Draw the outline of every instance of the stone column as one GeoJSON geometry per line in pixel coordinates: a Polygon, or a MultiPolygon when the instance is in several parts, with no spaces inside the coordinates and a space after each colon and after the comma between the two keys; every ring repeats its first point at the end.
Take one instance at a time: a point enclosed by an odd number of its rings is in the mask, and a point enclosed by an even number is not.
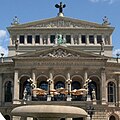
{"type": "Polygon", "coordinates": [[[86,38],[86,44],[89,45],[89,35],[87,33],[86,38]]]}
{"type": "Polygon", "coordinates": [[[105,37],[106,36],[102,35],[102,40],[105,46],[105,37]]]}
{"type": "Polygon", "coordinates": [[[110,45],[112,45],[112,35],[110,35],[110,45]]]}
{"type": "Polygon", "coordinates": [[[53,74],[54,73],[50,72],[50,78],[52,81],[50,88],[50,89],[54,89],[54,83],[53,78],[53,74]]]}
{"type": "Polygon", "coordinates": [[[13,104],[19,104],[19,87],[18,74],[18,70],[15,70],[14,75],[14,91],[13,100],[13,104]]]}
{"type": "Polygon", "coordinates": [[[81,44],[81,34],[79,34],[79,44],[81,44]]]}
{"type": "Polygon", "coordinates": [[[33,118],[31,117],[27,117],[27,120],[33,120],[33,118]]]}
{"type": "Polygon", "coordinates": [[[25,43],[23,44],[27,45],[27,35],[25,35],[25,43]]]}
{"type": "Polygon", "coordinates": [[[2,94],[3,90],[2,83],[2,74],[0,74],[0,90],[1,88],[0,93],[0,107],[2,103],[2,94]]]}
{"type": "Polygon", "coordinates": [[[119,106],[120,108],[120,75],[118,75],[118,91],[117,89],[118,93],[118,98],[119,106]]]}
{"type": "Polygon", "coordinates": [[[94,38],[94,44],[97,45],[97,35],[95,33],[94,38]]]}
{"type": "Polygon", "coordinates": [[[40,36],[40,45],[43,45],[42,33],[40,36]]]}
{"type": "Polygon", "coordinates": [[[35,70],[33,68],[32,73],[32,78],[33,82],[37,88],[37,83],[35,74],[35,70]]]}
{"type": "Polygon", "coordinates": [[[50,39],[50,34],[48,34],[48,39],[46,40],[49,42],[47,42],[49,46],[51,44],[50,39]]]}
{"type": "Polygon", "coordinates": [[[106,104],[106,79],[105,68],[102,68],[101,71],[101,96],[102,104],[106,104]]]}
{"type": "Polygon", "coordinates": [[[72,35],[71,33],[71,43],[73,46],[74,42],[73,33],[72,35]]]}
{"type": "Polygon", "coordinates": [[[35,35],[32,35],[32,45],[35,45],[35,35]]]}

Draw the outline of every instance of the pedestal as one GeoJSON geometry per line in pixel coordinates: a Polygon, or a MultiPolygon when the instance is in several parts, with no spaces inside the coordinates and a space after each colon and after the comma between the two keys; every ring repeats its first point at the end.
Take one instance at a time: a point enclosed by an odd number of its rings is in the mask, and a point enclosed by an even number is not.
{"type": "Polygon", "coordinates": [[[51,101],[51,95],[47,95],[47,101],[51,101]]]}
{"type": "Polygon", "coordinates": [[[71,101],[71,95],[67,95],[67,101],[71,101]]]}

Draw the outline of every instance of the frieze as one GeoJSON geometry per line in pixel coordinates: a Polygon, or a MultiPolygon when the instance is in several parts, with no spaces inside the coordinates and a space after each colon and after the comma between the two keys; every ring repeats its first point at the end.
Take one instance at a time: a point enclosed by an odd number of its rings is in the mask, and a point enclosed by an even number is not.
{"type": "Polygon", "coordinates": [[[60,58],[67,58],[76,57],[80,57],[80,55],[77,55],[76,53],[76,55],[66,51],[67,50],[60,49],[56,49],[58,50],[53,50],[53,51],[49,53],[44,55],[45,54],[43,54],[39,56],[43,58],[47,57],[60,58]]]}
{"type": "Polygon", "coordinates": [[[35,27],[40,28],[55,28],[64,27],[77,28],[94,28],[94,26],[86,24],[76,23],[69,21],[61,20],[57,20],[59,21],[53,21],[48,23],[44,23],[33,26],[29,27],[32,28],[37,28],[35,27]]]}

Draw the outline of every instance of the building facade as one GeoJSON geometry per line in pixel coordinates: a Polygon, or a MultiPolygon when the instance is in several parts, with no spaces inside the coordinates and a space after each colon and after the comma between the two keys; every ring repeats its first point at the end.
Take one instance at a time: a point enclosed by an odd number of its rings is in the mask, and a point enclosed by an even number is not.
{"type": "MultiPolygon", "coordinates": [[[[23,24],[18,23],[17,16],[14,20],[12,25],[7,28],[9,32],[10,36],[9,53],[8,57],[4,58],[3,56],[1,57],[0,70],[0,111],[4,116],[8,120],[37,120],[37,117],[15,116],[10,112],[14,109],[19,106],[30,105],[44,105],[42,104],[51,105],[65,105],[78,107],[88,112],[88,105],[93,107],[93,113],[92,120],[120,120],[120,79],[120,66],[119,59],[112,58],[112,35],[114,28],[110,26],[108,20],[105,18],[102,24],[99,24],[81,20],[71,18],[63,16],[60,12],[57,17],[52,18],[23,24]],[[36,93],[35,97],[32,91],[30,96],[25,97],[27,89],[28,79],[32,79],[35,88],[39,88],[45,92],[36,93]],[[88,79],[92,80],[88,83],[87,90],[85,86],[88,79]],[[82,88],[84,90],[81,92],[82,88]],[[88,91],[86,93],[85,89],[88,91]]],[[[85,120],[89,118],[85,118],[82,117],[78,118],[63,118],[60,120],[85,120]]]]}

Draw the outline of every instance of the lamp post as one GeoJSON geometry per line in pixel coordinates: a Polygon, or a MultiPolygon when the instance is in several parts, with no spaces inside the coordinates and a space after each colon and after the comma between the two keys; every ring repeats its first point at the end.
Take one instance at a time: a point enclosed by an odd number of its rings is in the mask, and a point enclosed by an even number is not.
{"type": "Polygon", "coordinates": [[[47,80],[48,84],[48,92],[47,101],[51,101],[51,99],[50,88],[52,81],[52,79],[49,79],[47,80]]]}
{"type": "Polygon", "coordinates": [[[66,81],[66,82],[68,85],[68,90],[67,101],[71,101],[70,88],[70,87],[72,80],[70,79],[70,75],[69,72],[67,76],[68,78],[66,81]]]}
{"type": "Polygon", "coordinates": [[[83,85],[87,92],[86,94],[87,96],[87,101],[91,101],[90,93],[89,88],[89,83],[93,80],[87,79],[85,80],[85,84],[83,85]]]}
{"type": "Polygon", "coordinates": [[[95,111],[95,108],[94,107],[90,105],[90,106],[87,107],[87,111],[90,117],[90,120],[92,120],[92,117],[95,111]]]}

